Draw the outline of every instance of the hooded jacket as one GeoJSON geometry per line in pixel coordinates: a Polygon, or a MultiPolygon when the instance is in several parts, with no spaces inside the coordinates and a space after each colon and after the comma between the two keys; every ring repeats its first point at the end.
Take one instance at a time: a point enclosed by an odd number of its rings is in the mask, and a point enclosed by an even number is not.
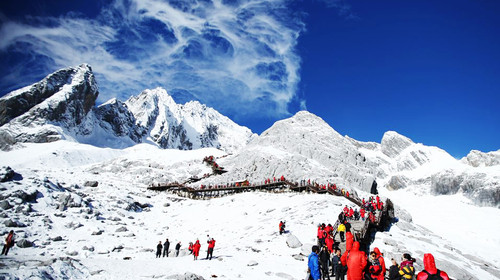
{"type": "Polygon", "coordinates": [[[352,280],[362,280],[363,275],[363,271],[366,266],[367,262],[366,256],[365,252],[359,251],[360,246],[359,242],[355,241],[351,250],[351,251],[347,253],[346,260],[347,265],[348,269],[347,274],[347,279],[352,280]]]}
{"type": "Polygon", "coordinates": [[[201,245],[199,242],[199,240],[197,240],[195,244],[193,246],[193,252],[194,256],[199,256],[199,253],[201,245]]]}
{"type": "Polygon", "coordinates": [[[349,251],[351,250],[354,242],[354,238],[352,233],[351,232],[347,232],[346,235],[346,250],[349,251]]]}
{"type": "Polygon", "coordinates": [[[376,246],[373,251],[374,251],[376,255],[375,259],[379,261],[377,261],[378,265],[376,266],[371,266],[370,269],[370,273],[372,273],[372,278],[375,279],[380,280],[384,280],[385,278],[386,270],[385,266],[385,262],[380,251],[376,246]]]}
{"type": "Polygon", "coordinates": [[[308,265],[310,272],[311,277],[315,280],[319,280],[321,276],[320,274],[319,265],[319,260],[318,255],[314,252],[313,252],[309,255],[308,260],[308,265]]]}
{"type": "MultiPolygon", "coordinates": [[[[425,270],[417,274],[417,280],[427,280],[429,275],[427,274],[436,274],[438,270],[437,269],[435,264],[435,260],[432,254],[428,253],[429,254],[424,254],[424,266],[425,270]]],[[[449,278],[446,272],[442,271],[440,271],[439,276],[441,276],[441,278],[445,280],[449,280],[449,278]]]]}
{"type": "Polygon", "coordinates": [[[377,255],[375,256],[378,258],[382,268],[382,273],[385,277],[386,271],[385,261],[379,249],[377,248],[379,247],[375,247],[374,250],[374,251],[377,255]]]}

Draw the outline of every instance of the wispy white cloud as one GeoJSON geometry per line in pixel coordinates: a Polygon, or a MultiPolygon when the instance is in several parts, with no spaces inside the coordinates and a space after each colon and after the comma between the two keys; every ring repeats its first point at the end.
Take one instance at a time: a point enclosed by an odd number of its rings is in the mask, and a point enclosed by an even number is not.
{"type": "Polygon", "coordinates": [[[123,100],[147,88],[162,86],[178,97],[195,98],[237,119],[243,119],[249,116],[280,117],[288,115],[289,104],[295,99],[299,80],[300,59],[296,49],[297,40],[305,25],[287,10],[287,0],[195,1],[117,0],[103,8],[100,15],[93,19],[84,18],[73,13],[57,18],[35,18],[36,24],[7,21],[0,27],[0,50],[3,54],[16,51],[24,56],[24,65],[12,65],[12,74],[1,78],[0,83],[4,85],[20,81],[22,72],[29,72],[30,65],[43,58],[43,64],[37,72],[52,70],[87,62],[94,68],[100,87],[100,102],[116,97],[123,100]]]}

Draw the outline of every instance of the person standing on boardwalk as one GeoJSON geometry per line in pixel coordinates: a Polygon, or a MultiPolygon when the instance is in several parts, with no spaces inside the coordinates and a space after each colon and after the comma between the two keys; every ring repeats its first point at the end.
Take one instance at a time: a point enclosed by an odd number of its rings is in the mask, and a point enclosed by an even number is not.
{"type": "Polygon", "coordinates": [[[162,249],[163,247],[161,242],[160,240],[157,246],[156,257],[156,258],[160,258],[162,253],[162,249]]]}
{"type": "Polygon", "coordinates": [[[328,279],[330,279],[329,271],[330,261],[330,254],[327,247],[325,246],[323,246],[321,251],[319,255],[320,263],[321,264],[322,276],[323,280],[328,279]]]}
{"type": "Polygon", "coordinates": [[[337,231],[338,231],[340,236],[341,242],[344,242],[345,240],[345,234],[346,228],[344,224],[342,223],[340,224],[339,225],[337,231]]]}
{"type": "Polygon", "coordinates": [[[332,276],[335,276],[335,280],[344,280],[344,268],[341,262],[341,251],[340,249],[336,249],[335,252],[335,254],[332,259],[332,268],[333,266],[332,272],[332,276]]]}
{"type": "Polygon", "coordinates": [[[312,247],[312,253],[309,255],[308,260],[308,270],[310,274],[310,275],[309,279],[316,280],[320,280],[321,276],[319,268],[319,257],[318,255],[319,251],[319,247],[315,245],[313,246],[312,247]]]}
{"type": "Polygon", "coordinates": [[[347,273],[347,280],[362,280],[363,276],[363,270],[365,269],[367,262],[366,254],[359,250],[360,246],[360,243],[356,241],[353,245],[353,248],[348,252],[346,251],[342,257],[343,259],[345,255],[345,262],[348,268],[347,273]]]}
{"type": "Polygon", "coordinates": [[[347,219],[344,223],[346,231],[346,232],[350,232],[351,230],[351,225],[349,221],[347,219]]]}

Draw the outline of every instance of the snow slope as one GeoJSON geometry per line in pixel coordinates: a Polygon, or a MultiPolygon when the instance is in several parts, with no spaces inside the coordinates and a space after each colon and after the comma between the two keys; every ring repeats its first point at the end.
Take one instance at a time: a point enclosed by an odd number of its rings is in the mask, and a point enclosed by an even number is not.
{"type": "MultiPolygon", "coordinates": [[[[206,173],[208,169],[202,161],[205,156],[212,155],[227,163],[231,163],[237,155],[229,156],[213,148],[190,151],[164,150],[153,145],[143,144],[125,149],[106,149],[64,141],[45,144],[29,144],[23,149],[0,153],[0,166],[9,165],[23,177],[10,182],[0,183],[0,194],[13,208],[0,210],[2,221],[12,220],[27,226],[14,228],[18,240],[25,239],[34,243],[34,247],[23,248],[13,247],[8,257],[0,258],[5,266],[0,267],[0,274],[8,279],[49,279],[138,279],[143,278],[182,279],[189,272],[209,280],[215,275],[223,279],[303,279],[307,268],[306,257],[315,241],[316,225],[321,222],[332,223],[347,201],[340,197],[301,193],[247,193],[210,200],[190,200],[170,194],[149,191],[145,188],[153,182],[180,181],[194,175],[206,173]],[[155,244],[167,238],[171,241],[171,252],[178,241],[183,242],[180,257],[154,259],[155,244]],[[186,255],[187,244],[198,239],[202,244],[201,260],[193,261],[192,256],[186,255]],[[213,261],[202,260],[205,256],[207,235],[216,239],[213,261]],[[38,192],[36,201],[24,201],[15,194],[20,191],[28,193],[38,192]],[[289,235],[295,235],[304,246],[289,249],[286,242],[289,235]],[[277,232],[277,226],[280,220],[286,220],[289,232],[281,237],[277,232]],[[97,181],[99,186],[93,187],[85,182],[97,181]]],[[[400,219],[389,232],[377,233],[374,245],[380,247],[387,258],[409,252],[418,259],[417,270],[422,269],[423,252],[435,253],[438,266],[444,269],[455,279],[498,279],[500,275],[494,252],[500,250],[497,236],[499,209],[468,205],[468,208],[456,209],[456,196],[419,196],[407,188],[394,192],[382,191],[413,216],[413,222],[408,221],[410,216],[403,209],[397,212],[400,219]],[[451,230],[463,228],[463,220],[453,219],[458,214],[469,220],[473,216],[490,217],[489,223],[467,228],[466,234],[482,239],[464,242],[461,235],[454,237],[451,230]],[[430,211],[443,205],[450,206],[450,211],[430,211]],[[423,210],[417,204],[425,202],[428,210],[423,210]]],[[[361,196],[366,195],[362,190],[357,190],[361,196]]]]}

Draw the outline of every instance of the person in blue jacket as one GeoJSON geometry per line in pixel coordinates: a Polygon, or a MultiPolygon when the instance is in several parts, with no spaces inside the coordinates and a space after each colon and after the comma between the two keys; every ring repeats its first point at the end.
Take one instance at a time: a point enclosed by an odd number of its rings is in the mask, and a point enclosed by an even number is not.
{"type": "Polygon", "coordinates": [[[319,247],[315,245],[313,246],[312,247],[312,253],[309,255],[308,260],[308,266],[310,273],[310,279],[316,280],[320,280],[321,276],[319,266],[319,257],[318,255],[319,251],[319,247]]]}

